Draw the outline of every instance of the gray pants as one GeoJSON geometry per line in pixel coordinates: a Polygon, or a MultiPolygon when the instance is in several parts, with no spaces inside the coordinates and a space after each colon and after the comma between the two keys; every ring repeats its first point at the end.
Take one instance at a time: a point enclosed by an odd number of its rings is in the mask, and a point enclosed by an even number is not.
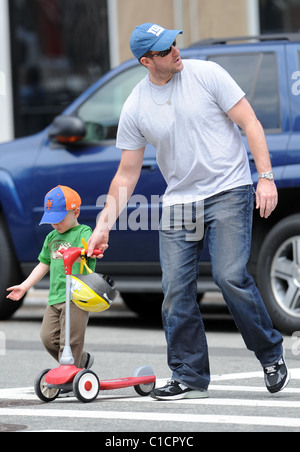
{"type": "MultiPolygon", "coordinates": [[[[54,359],[59,362],[65,343],[65,303],[47,306],[45,313],[41,329],[40,336],[45,348],[54,359]]],[[[85,333],[87,326],[89,317],[89,313],[78,308],[72,301],[70,304],[71,323],[70,334],[70,343],[76,367],[81,368],[85,366],[87,359],[87,354],[83,350],[85,337],[85,333]]]]}

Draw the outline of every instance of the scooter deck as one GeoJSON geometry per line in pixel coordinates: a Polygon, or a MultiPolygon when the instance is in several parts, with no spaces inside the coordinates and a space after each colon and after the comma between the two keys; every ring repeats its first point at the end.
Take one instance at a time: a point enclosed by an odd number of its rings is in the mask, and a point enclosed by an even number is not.
{"type": "Polygon", "coordinates": [[[61,385],[72,382],[76,375],[82,370],[84,370],[78,368],[73,365],[62,365],[57,368],[53,369],[49,371],[45,378],[45,382],[48,384],[53,385],[61,385]]]}
{"type": "MultiPolygon", "coordinates": [[[[77,374],[82,370],[78,368],[73,365],[62,365],[57,368],[50,370],[47,374],[45,378],[46,383],[52,386],[58,386],[66,384],[72,382],[77,374]]],[[[148,384],[155,383],[157,377],[153,375],[151,376],[147,376],[133,377],[114,379],[104,380],[100,380],[100,390],[111,390],[118,389],[140,385],[144,384],[148,384]]]]}
{"type": "Polygon", "coordinates": [[[142,376],[140,377],[133,377],[116,379],[106,380],[101,380],[100,383],[100,390],[111,390],[124,388],[145,384],[150,384],[155,382],[157,377],[153,376],[142,376]]]}

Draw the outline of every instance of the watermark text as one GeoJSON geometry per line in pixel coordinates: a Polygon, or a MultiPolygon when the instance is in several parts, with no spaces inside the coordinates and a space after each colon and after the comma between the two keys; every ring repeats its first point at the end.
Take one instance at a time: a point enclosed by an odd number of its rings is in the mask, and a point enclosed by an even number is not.
{"type": "Polygon", "coordinates": [[[161,228],[164,231],[185,231],[187,241],[199,241],[203,239],[204,235],[204,201],[192,202],[189,196],[185,197],[180,204],[169,206],[162,208],[163,196],[157,195],[151,195],[150,201],[143,195],[136,194],[132,196],[127,205],[127,189],[123,186],[119,191],[118,199],[116,200],[113,196],[107,195],[102,195],[98,197],[96,206],[101,209],[108,207],[104,222],[109,230],[129,231],[136,231],[140,230],[145,231],[156,231],[161,228]],[[118,207],[126,205],[124,209],[118,207]]]}
{"type": "Polygon", "coordinates": [[[300,71],[297,71],[292,74],[292,80],[293,82],[292,87],[292,91],[293,95],[298,96],[300,95],[300,71]]]}
{"type": "Polygon", "coordinates": [[[292,338],[292,344],[291,349],[293,356],[298,357],[296,356],[300,356],[300,331],[297,331],[293,333],[292,338]]]}

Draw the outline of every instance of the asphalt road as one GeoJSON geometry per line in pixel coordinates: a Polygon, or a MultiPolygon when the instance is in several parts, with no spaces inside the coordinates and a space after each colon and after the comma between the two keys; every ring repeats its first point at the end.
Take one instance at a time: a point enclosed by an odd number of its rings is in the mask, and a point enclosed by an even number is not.
{"type": "MultiPolygon", "coordinates": [[[[288,364],[292,371],[293,380],[284,392],[273,396],[266,391],[260,366],[253,355],[245,349],[243,342],[219,296],[215,294],[206,297],[202,307],[208,338],[212,378],[209,400],[187,400],[168,402],[159,402],[147,397],[139,397],[132,388],[109,391],[101,391],[96,401],[90,404],[83,404],[73,397],[60,399],[48,404],[42,403],[33,392],[33,380],[41,370],[58,366],[44,350],[39,337],[39,331],[46,301],[45,291],[33,291],[25,304],[10,321],[0,322],[0,432],[102,432],[106,446],[121,446],[136,449],[146,446],[200,446],[199,432],[300,432],[300,367],[299,354],[293,338],[285,337],[285,344],[288,364]],[[142,437],[138,436],[143,432],[148,435],[142,437]]],[[[102,379],[129,377],[135,367],[146,364],[153,368],[160,386],[171,376],[166,363],[166,347],[164,333],[159,321],[142,320],[127,310],[120,299],[108,312],[91,316],[86,336],[86,349],[95,355],[94,372],[102,379]]]]}

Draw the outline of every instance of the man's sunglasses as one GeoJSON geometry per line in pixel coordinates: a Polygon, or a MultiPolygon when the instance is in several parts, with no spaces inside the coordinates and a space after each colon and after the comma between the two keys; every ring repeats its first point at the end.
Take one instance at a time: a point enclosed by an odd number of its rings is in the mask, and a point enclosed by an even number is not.
{"type": "Polygon", "coordinates": [[[176,47],[177,43],[176,40],[175,40],[170,48],[166,50],[158,52],[157,54],[153,54],[150,56],[155,57],[159,57],[163,58],[167,56],[171,53],[172,49],[172,47],[176,47]]]}

